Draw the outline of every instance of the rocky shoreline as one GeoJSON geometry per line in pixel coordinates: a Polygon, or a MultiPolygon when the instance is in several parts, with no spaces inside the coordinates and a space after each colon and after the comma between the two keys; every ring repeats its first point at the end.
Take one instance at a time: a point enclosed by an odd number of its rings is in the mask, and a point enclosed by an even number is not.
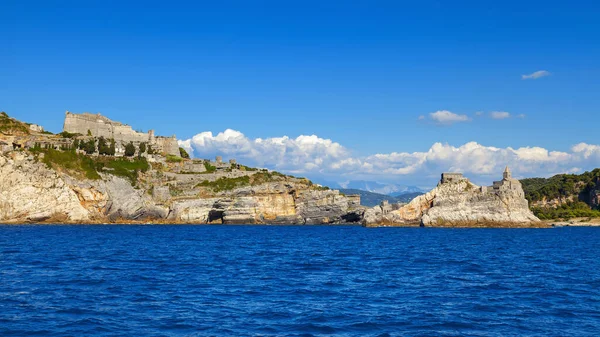
{"type": "MultiPolygon", "coordinates": [[[[83,114],[86,119],[83,128],[72,128],[56,135],[44,132],[42,128],[12,119],[4,113],[1,120],[5,125],[0,139],[0,223],[120,224],[211,224],[314,225],[358,224],[368,227],[451,227],[546,228],[552,225],[540,221],[530,210],[520,182],[512,177],[508,166],[501,179],[490,186],[477,186],[459,173],[443,173],[437,187],[405,205],[384,203],[372,208],[361,206],[359,195],[347,195],[313,183],[307,179],[295,177],[264,169],[253,168],[238,164],[234,159],[224,162],[218,155],[214,160],[189,158],[184,149],[175,150],[171,144],[174,139],[132,132],[131,128],[100,115],[83,114]],[[117,134],[126,138],[118,139],[103,138],[117,134]],[[87,129],[87,135],[70,132],[87,129]],[[124,128],[129,132],[122,136],[119,130],[124,128]],[[159,146],[167,141],[170,146],[159,146]]],[[[67,118],[78,117],[68,112],[67,118]]]]}

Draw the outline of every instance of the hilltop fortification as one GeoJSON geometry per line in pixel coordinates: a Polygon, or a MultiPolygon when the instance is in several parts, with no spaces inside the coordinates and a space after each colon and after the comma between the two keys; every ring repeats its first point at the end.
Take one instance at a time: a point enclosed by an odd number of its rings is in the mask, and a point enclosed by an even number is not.
{"type": "Polygon", "coordinates": [[[100,114],[95,114],[87,113],[77,114],[67,111],[65,117],[63,131],[70,133],[98,137],[103,137],[107,139],[114,139],[117,147],[117,153],[123,152],[126,144],[132,142],[137,146],[142,143],[146,143],[151,146],[159,152],[170,155],[179,156],[179,147],[175,135],[168,137],[155,136],[153,129],[145,133],[134,131],[131,126],[110,119],[100,114]]]}

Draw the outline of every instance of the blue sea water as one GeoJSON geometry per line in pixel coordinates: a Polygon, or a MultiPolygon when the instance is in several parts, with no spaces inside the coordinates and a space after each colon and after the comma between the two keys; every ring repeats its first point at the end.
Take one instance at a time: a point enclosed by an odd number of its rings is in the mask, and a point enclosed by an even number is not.
{"type": "Polygon", "coordinates": [[[105,225],[75,226],[57,225],[19,226],[0,226],[0,336],[47,336],[261,336],[265,335],[298,336],[600,336],[600,228],[502,229],[365,228],[353,226],[119,226],[105,225]]]}

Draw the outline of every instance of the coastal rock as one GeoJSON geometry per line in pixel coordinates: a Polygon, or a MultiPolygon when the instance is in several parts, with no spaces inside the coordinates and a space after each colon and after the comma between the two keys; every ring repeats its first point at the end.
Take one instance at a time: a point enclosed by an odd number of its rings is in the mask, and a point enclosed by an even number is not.
{"type": "Polygon", "coordinates": [[[303,190],[296,193],[296,208],[297,214],[303,218],[306,224],[318,224],[339,223],[343,222],[343,217],[349,212],[349,200],[344,196],[340,195],[339,191],[335,190],[303,190]]]}
{"type": "Polygon", "coordinates": [[[44,164],[35,162],[34,158],[18,152],[13,152],[8,156],[0,155],[0,221],[41,221],[51,219],[59,215],[69,221],[83,221],[89,219],[89,213],[80,203],[76,194],[65,182],[57,172],[47,168],[44,164]]]}
{"type": "Polygon", "coordinates": [[[476,224],[492,225],[497,224],[527,224],[540,221],[529,209],[524,193],[518,180],[512,178],[510,172],[507,167],[502,181],[494,182],[494,186],[482,187],[473,184],[467,179],[458,174],[450,174],[442,175],[442,179],[436,188],[429,192],[414,199],[408,204],[390,212],[383,212],[379,206],[366,211],[363,221],[365,225],[405,225],[446,226],[476,224]]]}

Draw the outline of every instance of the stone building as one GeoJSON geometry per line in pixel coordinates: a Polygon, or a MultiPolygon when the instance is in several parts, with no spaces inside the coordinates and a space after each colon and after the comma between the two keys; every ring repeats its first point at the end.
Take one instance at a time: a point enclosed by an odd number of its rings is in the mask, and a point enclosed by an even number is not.
{"type": "Polygon", "coordinates": [[[463,175],[462,173],[442,173],[441,176],[441,183],[456,182],[461,181],[466,179],[463,175]]]}
{"type": "Polygon", "coordinates": [[[157,152],[180,157],[178,144],[175,135],[168,137],[155,136],[153,129],[146,133],[134,131],[131,126],[114,121],[100,114],[95,114],[87,113],[77,114],[67,111],[65,117],[63,131],[71,133],[77,133],[85,136],[90,135],[94,137],[103,137],[107,139],[114,139],[117,145],[117,154],[124,153],[124,147],[127,143],[132,142],[137,145],[143,142],[150,146],[157,152]]]}
{"type": "MultiPolygon", "coordinates": [[[[477,187],[481,193],[507,192],[508,191],[514,192],[524,197],[524,193],[520,182],[518,179],[512,178],[512,174],[510,170],[507,165],[503,173],[503,179],[499,181],[494,181],[492,186],[485,186],[477,187]]],[[[467,181],[469,180],[460,173],[442,173],[441,177],[440,184],[460,182],[461,181],[467,181]]]]}
{"type": "Polygon", "coordinates": [[[524,193],[520,181],[512,177],[511,171],[507,165],[503,173],[503,179],[500,181],[494,181],[492,187],[488,187],[488,191],[500,192],[501,191],[513,191],[520,192],[524,198],[524,193]]]}

